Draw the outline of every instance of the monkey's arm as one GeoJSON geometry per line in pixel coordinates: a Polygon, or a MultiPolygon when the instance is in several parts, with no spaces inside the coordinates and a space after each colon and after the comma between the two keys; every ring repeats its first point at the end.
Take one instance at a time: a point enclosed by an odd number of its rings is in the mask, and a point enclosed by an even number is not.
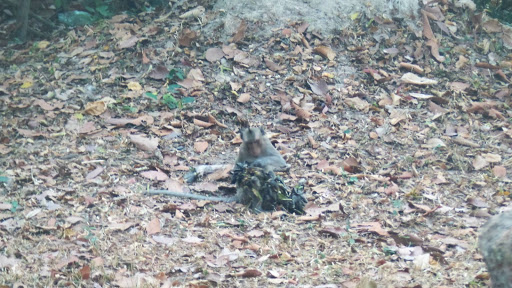
{"type": "Polygon", "coordinates": [[[249,163],[253,166],[265,168],[270,168],[270,170],[275,171],[286,171],[291,167],[285,161],[282,157],[281,155],[272,155],[268,156],[261,157],[249,163]]]}
{"type": "Polygon", "coordinates": [[[187,193],[183,193],[166,190],[156,190],[150,189],[146,191],[145,192],[145,193],[150,194],[161,194],[168,195],[180,198],[186,198],[198,200],[218,201],[223,202],[236,202],[236,197],[224,197],[206,196],[197,194],[187,193]]]}

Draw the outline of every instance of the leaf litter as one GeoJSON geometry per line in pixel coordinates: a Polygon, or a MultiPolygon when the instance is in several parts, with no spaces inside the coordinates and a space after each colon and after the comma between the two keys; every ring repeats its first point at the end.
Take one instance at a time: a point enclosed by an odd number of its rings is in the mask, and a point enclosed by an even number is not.
{"type": "Polygon", "coordinates": [[[264,39],[251,36],[261,23],[241,22],[228,44],[217,43],[214,32],[201,31],[201,23],[216,14],[203,7],[184,6],[168,13],[150,11],[134,16],[115,16],[109,24],[74,30],[53,41],[41,41],[34,49],[0,53],[0,61],[8,63],[0,77],[1,160],[0,229],[3,249],[0,258],[4,284],[21,280],[27,286],[70,285],[78,280],[83,286],[177,286],[268,287],[329,285],[333,287],[450,287],[488,283],[482,258],[476,249],[478,229],[488,217],[510,206],[512,143],[510,80],[510,30],[493,20],[484,17],[469,19],[464,9],[441,1],[425,6],[422,15],[423,31],[417,35],[391,19],[366,19],[364,15],[354,14],[352,26],[328,37],[309,30],[307,22],[291,23],[264,39]],[[238,128],[246,121],[266,127],[272,141],[291,166],[290,173],[282,175],[289,187],[306,178],[307,215],[298,216],[280,212],[253,214],[241,205],[144,195],[147,187],[217,195],[235,190],[228,178],[239,145],[238,128]],[[197,183],[188,183],[185,176],[196,166],[226,164],[197,176],[197,183]]]}

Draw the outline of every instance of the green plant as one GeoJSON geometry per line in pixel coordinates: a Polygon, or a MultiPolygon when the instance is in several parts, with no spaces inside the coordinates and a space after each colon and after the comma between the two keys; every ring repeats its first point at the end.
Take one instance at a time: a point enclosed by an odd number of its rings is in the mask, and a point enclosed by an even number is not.
{"type": "Polygon", "coordinates": [[[474,2],[479,10],[484,10],[492,17],[500,20],[509,24],[512,24],[512,2],[508,0],[475,0],[474,2]]]}

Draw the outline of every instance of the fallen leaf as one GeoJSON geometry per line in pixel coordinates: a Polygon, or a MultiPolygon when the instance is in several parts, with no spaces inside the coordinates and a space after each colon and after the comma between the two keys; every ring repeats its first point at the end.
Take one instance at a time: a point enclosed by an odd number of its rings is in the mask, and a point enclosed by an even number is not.
{"type": "Polygon", "coordinates": [[[198,6],[193,9],[186,12],[180,15],[179,18],[184,19],[188,18],[197,17],[201,16],[205,11],[205,8],[202,6],[198,6]]]}
{"type": "Polygon", "coordinates": [[[479,170],[483,168],[488,166],[489,164],[489,162],[483,157],[479,155],[477,155],[473,161],[473,163],[472,163],[475,169],[475,170],[479,170]]]}
{"type": "Polygon", "coordinates": [[[118,47],[121,49],[133,47],[138,41],[139,39],[137,36],[133,35],[127,39],[123,40],[118,43],[118,47]]]}
{"type": "Polygon", "coordinates": [[[103,101],[101,100],[99,101],[91,102],[87,103],[85,108],[84,111],[85,114],[93,115],[97,116],[100,115],[105,112],[107,108],[107,104],[103,101]]]}
{"type": "Polygon", "coordinates": [[[96,177],[103,172],[104,168],[100,166],[97,167],[92,171],[87,174],[85,178],[88,180],[94,179],[96,177]]]}
{"type": "Polygon", "coordinates": [[[184,28],[186,29],[183,29],[179,36],[178,40],[179,46],[181,46],[190,47],[193,40],[194,41],[197,37],[198,36],[197,32],[188,28],[184,28]]]}
{"type": "Polygon", "coordinates": [[[315,47],[313,51],[316,53],[317,53],[325,58],[329,59],[331,62],[336,57],[336,53],[329,47],[325,46],[317,46],[319,47],[315,47]]]}
{"type": "Polygon", "coordinates": [[[245,37],[245,33],[247,28],[247,23],[243,18],[235,34],[230,40],[231,41],[229,42],[236,43],[240,41],[245,37]]]}
{"type": "Polygon", "coordinates": [[[162,80],[166,78],[169,73],[169,70],[163,65],[159,65],[155,67],[154,68],[148,75],[149,77],[154,79],[157,80],[162,80]]]}
{"type": "Polygon", "coordinates": [[[492,170],[494,176],[502,179],[506,177],[507,173],[506,167],[502,166],[494,166],[492,170]]]}
{"type": "Polygon", "coordinates": [[[148,235],[156,234],[161,232],[161,227],[160,220],[157,218],[153,218],[146,226],[146,231],[148,235]]]}
{"type": "Polygon", "coordinates": [[[144,171],[140,173],[141,175],[142,176],[148,179],[158,181],[164,181],[168,179],[168,175],[161,171],[152,170],[150,171],[144,171]]]}
{"type": "Polygon", "coordinates": [[[205,53],[205,57],[207,61],[211,62],[215,62],[221,60],[225,55],[221,48],[209,48],[205,53]]]}
{"type": "Polygon", "coordinates": [[[152,138],[150,139],[144,136],[138,135],[130,135],[132,134],[128,135],[132,143],[134,143],[136,147],[144,151],[151,152],[155,151],[158,147],[158,138],[152,138]]]}
{"type": "Polygon", "coordinates": [[[433,85],[438,83],[438,81],[430,79],[424,77],[420,77],[410,72],[405,74],[401,77],[401,80],[403,83],[419,85],[433,85]]]}
{"type": "Polygon", "coordinates": [[[202,141],[198,141],[194,143],[194,151],[198,153],[203,153],[208,147],[208,142],[202,141]]]}
{"type": "Polygon", "coordinates": [[[204,241],[203,240],[203,239],[197,237],[189,236],[180,240],[184,241],[183,242],[191,244],[198,244],[204,241]]]}
{"type": "Polygon", "coordinates": [[[249,93],[243,93],[237,98],[237,102],[244,103],[245,103],[249,102],[251,97],[249,93]]]}
{"type": "Polygon", "coordinates": [[[250,278],[258,277],[262,275],[262,272],[258,271],[260,270],[252,269],[247,269],[241,272],[237,273],[234,274],[235,277],[250,278]]]}
{"type": "Polygon", "coordinates": [[[322,79],[318,80],[320,81],[316,81],[308,80],[308,83],[311,88],[311,89],[313,92],[314,93],[321,96],[325,95],[329,90],[329,89],[326,82],[322,79]]]}
{"type": "Polygon", "coordinates": [[[421,147],[426,148],[431,148],[431,149],[435,148],[446,147],[446,145],[441,139],[437,138],[430,138],[426,143],[421,145],[421,147]]]}
{"type": "Polygon", "coordinates": [[[87,280],[91,277],[90,276],[91,271],[90,266],[86,265],[83,265],[85,266],[80,269],[80,275],[83,280],[87,280]]]}
{"type": "Polygon", "coordinates": [[[137,82],[129,82],[127,86],[130,90],[135,91],[140,91],[142,90],[142,86],[137,82]]]}

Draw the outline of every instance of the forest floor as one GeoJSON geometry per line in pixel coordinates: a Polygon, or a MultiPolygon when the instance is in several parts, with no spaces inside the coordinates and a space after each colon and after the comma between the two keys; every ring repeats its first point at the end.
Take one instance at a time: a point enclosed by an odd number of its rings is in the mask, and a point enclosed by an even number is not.
{"type": "Polygon", "coordinates": [[[209,18],[216,15],[210,11],[190,17],[178,17],[195,7],[182,7],[181,11],[119,15],[91,26],[75,28],[58,38],[0,49],[0,287],[42,286],[107,287],[477,287],[489,285],[488,275],[477,246],[478,230],[490,216],[510,208],[512,149],[511,71],[510,32],[497,22],[439,2],[426,8],[423,31],[414,31],[396,21],[354,15],[351,27],[327,36],[307,30],[307,23],[291,23],[266,38],[254,34],[263,23],[242,23],[229,43],[220,43],[216,30],[202,30],[209,18]],[[144,195],[147,188],[225,196],[235,190],[228,177],[240,143],[238,130],[246,122],[263,127],[292,169],[280,175],[290,188],[306,178],[307,214],[295,215],[280,211],[253,213],[242,205],[144,195]],[[227,164],[189,184],[183,178],[194,166],[227,164]]]}

